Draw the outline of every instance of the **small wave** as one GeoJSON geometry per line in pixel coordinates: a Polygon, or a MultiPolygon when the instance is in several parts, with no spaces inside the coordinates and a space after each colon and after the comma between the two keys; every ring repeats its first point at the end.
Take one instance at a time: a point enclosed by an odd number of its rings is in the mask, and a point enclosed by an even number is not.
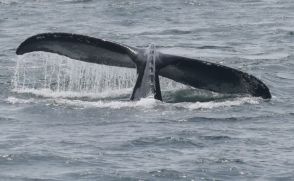
{"type": "Polygon", "coordinates": [[[185,119],[185,121],[190,122],[202,122],[202,121],[206,122],[213,121],[211,122],[218,121],[228,121],[232,122],[244,119],[244,118],[247,119],[247,117],[228,117],[220,118],[222,117],[217,118],[211,117],[195,117],[191,118],[185,119]]]}
{"type": "Polygon", "coordinates": [[[9,155],[0,155],[0,162],[1,160],[4,161],[9,161],[13,160],[13,155],[11,154],[7,154],[9,155]]]}
{"type": "Polygon", "coordinates": [[[155,145],[159,146],[168,145],[176,147],[181,146],[181,147],[185,146],[202,147],[202,145],[197,143],[195,143],[191,140],[186,138],[180,137],[142,137],[131,141],[130,144],[131,145],[137,147],[155,145]]]}
{"type": "Polygon", "coordinates": [[[72,4],[85,3],[89,3],[93,1],[94,0],[67,0],[63,2],[65,3],[72,4]]]}
{"type": "Polygon", "coordinates": [[[9,97],[6,99],[6,103],[7,102],[11,104],[22,104],[35,103],[36,101],[36,100],[31,98],[29,99],[24,99],[13,97],[9,97]]]}
{"type": "Polygon", "coordinates": [[[290,80],[294,80],[294,73],[288,72],[280,72],[276,74],[277,76],[278,77],[282,79],[290,80]]]}
{"type": "Polygon", "coordinates": [[[193,32],[189,30],[172,29],[169,30],[165,30],[159,33],[160,34],[165,34],[163,35],[169,34],[174,35],[189,34],[193,32]]]}
{"type": "Polygon", "coordinates": [[[198,164],[228,164],[232,163],[239,164],[245,164],[245,161],[243,159],[233,158],[227,158],[224,157],[220,158],[200,158],[194,161],[198,164]]]}
{"type": "Polygon", "coordinates": [[[0,121],[3,123],[4,122],[11,122],[17,120],[14,118],[4,117],[0,117],[0,121]]]}
{"type": "Polygon", "coordinates": [[[215,163],[231,163],[244,164],[245,163],[242,159],[238,159],[226,158],[220,158],[216,160],[215,163]]]}
{"type": "Polygon", "coordinates": [[[206,45],[204,46],[200,46],[196,48],[201,49],[219,49],[223,50],[228,49],[233,49],[233,47],[225,46],[218,46],[206,45]]]}
{"type": "Polygon", "coordinates": [[[170,30],[157,31],[153,31],[143,32],[139,34],[141,35],[176,35],[189,34],[193,32],[193,31],[188,30],[172,29],[168,29],[170,30]]]}
{"type": "Polygon", "coordinates": [[[187,179],[187,176],[185,174],[175,170],[167,169],[160,169],[158,170],[157,170],[149,172],[153,177],[162,178],[168,178],[168,180],[179,179],[187,179]]]}
{"type": "Polygon", "coordinates": [[[55,179],[43,178],[39,177],[27,176],[13,176],[1,175],[1,180],[6,180],[4,181],[13,180],[29,181],[35,180],[33,181],[62,181],[59,179],[55,179]]]}
{"type": "Polygon", "coordinates": [[[9,5],[13,5],[18,4],[18,1],[16,0],[0,0],[0,4],[9,5]]]}
{"type": "Polygon", "coordinates": [[[208,140],[226,140],[233,139],[231,137],[223,135],[215,135],[211,136],[202,136],[203,139],[208,140]]]}
{"type": "Polygon", "coordinates": [[[5,155],[0,155],[0,160],[8,162],[12,164],[22,164],[27,162],[28,161],[34,161],[38,162],[41,161],[60,161],[65,163],[68,159],[69,158],[57,155],[50,154],[44,153],[35,154],[37,153],[22,152],[24,153],[7,154],[5,155]]]}

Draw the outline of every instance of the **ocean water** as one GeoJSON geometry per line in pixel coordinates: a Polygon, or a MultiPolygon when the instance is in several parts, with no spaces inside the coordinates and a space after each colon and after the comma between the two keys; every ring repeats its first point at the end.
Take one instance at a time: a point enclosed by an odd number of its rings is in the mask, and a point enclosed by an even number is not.
{"type": "Polygon", "coordinates": [[[152,1],[134,0],[62,0],[0,0],[0,180],[16,181],[21,180],[50,180],[54,181],[69,180],[165,180],[294,180],[294,12],[294,0],[156,0],[152,1]],[[146,47],[151,43],[157,46],[158,51],[215,62],[247,72],[261,79],[270,89],[273,96],[271,100],[264,100],[259,98],[223,95],[200,90],[194,90],[167,80],[161,80],[166,102],[162,102],[149,98],[134,102],[127,101],[136,77],[134,70],[113,68],[83,63],[64,57],[47,53],[37,53],[20,56],[15,55],[16,47],[29,36],[45,32],[61,32],[76,33],[110,40],[142,48],[146,47]]]}

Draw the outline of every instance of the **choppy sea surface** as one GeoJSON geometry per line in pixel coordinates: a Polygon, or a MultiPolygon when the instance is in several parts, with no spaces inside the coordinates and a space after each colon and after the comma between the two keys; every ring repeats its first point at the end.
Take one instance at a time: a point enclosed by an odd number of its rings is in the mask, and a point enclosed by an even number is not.
{"type": "Polygon", "coordinates": [[[0,180],[50,180],[54,181],[69,180],[198,180],[294,180],[294,23],[294,0],[288,0],[156,0],[152,1],[134,0],[63,0],[0,0],[0,180]],[[135,102],[127,101],[135,79],[133,70],[109,68],[102,66],[83,63],[61,56],[45,53],[40,53],[18,56],[14,53],[18,45],[29,36],[45,32],[61,32],[76,33],[110,40],[142,48],[146,47],[151,43],[156,45],[159,51],[218,63],[247,72],[259,78],[270,88],[273,98],[269,100],[249,97],[222,95],[199,90],[190,90],[186,87],[162,80],[166,101],[161,102],[148,98],[135,102]]]}

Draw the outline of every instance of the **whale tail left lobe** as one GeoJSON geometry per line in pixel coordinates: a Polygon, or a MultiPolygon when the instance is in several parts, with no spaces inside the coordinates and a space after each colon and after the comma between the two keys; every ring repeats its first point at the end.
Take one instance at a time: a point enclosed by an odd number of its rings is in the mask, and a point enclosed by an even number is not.
{"type": "MultiPolygon", "coordinates": [[[[137,68],[138,77],[130,100],[138,100],[143,97],[154,96],[155,99],[162,100],[159,81],[158,72],[156,71],[155,56],[149,56],[148,52],[141,49],[135,48],[121,44],[82,35],[63,33],[45,33],[33,36],[27,39],[17,48],[16,53],[18,55],[36,51],[41,51],[53,53],[66,56],[70,58],[86,62],[122,67],[133,68],[137,68]]],[[[154,53],[154,49],[151,53],[154,53]]]]}
{"type": "Polygon", "coordinates": [[[137,68],[138,77],[130,100],[137,100],[143,97],[153,95],[155,99],[162,100],[159,79],[159,75],[193,87],[222,93],[243,94],[249,94],[253,96],[261,97],[267,99],[272,97],[267,86],[260,80],[253,76],[235,69],[213,63],[203,61],[199,60],[156,52],[155,47],[151,46],[146,50],[136,48],[117,43],[95,38],[82,35],[63,33],[46,33],[33,36],[25,40],[16,50],[16,54],[19,55],[35,51],[42,51],[54,53],[66,56],[70,58],[87,62],[121,67],[137,68]]]}

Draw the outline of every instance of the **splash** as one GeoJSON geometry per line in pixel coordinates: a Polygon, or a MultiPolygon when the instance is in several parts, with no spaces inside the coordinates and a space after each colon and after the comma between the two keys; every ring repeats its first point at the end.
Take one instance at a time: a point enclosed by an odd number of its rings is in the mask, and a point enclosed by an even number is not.
{"type": "MultiPolygon", "coordinates": [[[[20,93],[30,93],[38,96],[49,97],[60,97],[67,98],[80,97],[99,98],[114,97],[122,95],[130,95],[137,78],[136,69],[109,66],[96,64],[92,64],[75,60],[62,56],[50,53],[36,52],[17,57],[14,77],[13,78],[13,91],[20,93]]],[[[186,86],[165,78],[160,78],[162,90],[169,90],[180,89],[186,86]]],[[[153,54],[148,55],[151,59],[154,54],[153,54]]],[[[155,68],[151,66],[150,69],[155,68]]]]}

